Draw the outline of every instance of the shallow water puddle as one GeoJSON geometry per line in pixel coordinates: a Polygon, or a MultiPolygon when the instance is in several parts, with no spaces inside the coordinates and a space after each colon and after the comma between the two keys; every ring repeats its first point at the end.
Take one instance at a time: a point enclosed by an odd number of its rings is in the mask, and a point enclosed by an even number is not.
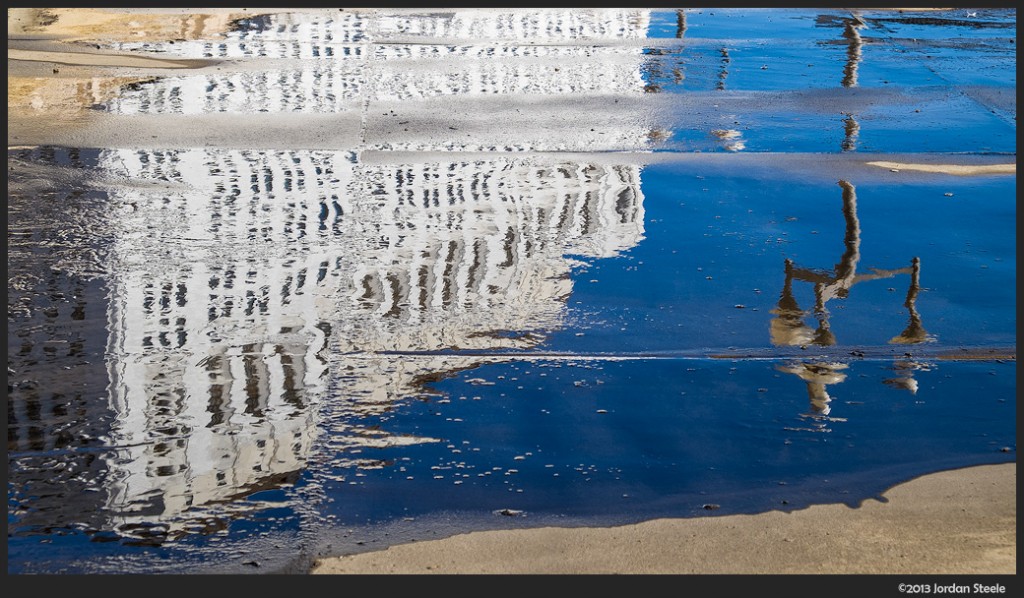
{"type": "MultiPolygon", "coordinates": [[[[194,71],[134,75],[113,98],[104,86],[91,124],[9,150],[8,447],[10,572],[300,572],[314,557],[483,528],[621,523],[655,517],[708,516],[861,501],[924,472],[1015,459],[1015,176],[997,173],[965,176],[877,167],[864,162],[1012,164],[1016,127],[988,70],[968,82],[906,50],[906,28],[960,31],[966,24],[836,11],[630,11],[294,12],[205,21],[211,29],[177,40],[151,36],[99,44],[110,51],[219,62],[194,71]],[[829,75],[805,77],[803,60],[829,75]]],[[[994,12],[961,48],[949,34],[920,39],[1006,71],[1005,12],[994,12]]],[[[24,110],[69,109],[40,96],[24,110]]]]}

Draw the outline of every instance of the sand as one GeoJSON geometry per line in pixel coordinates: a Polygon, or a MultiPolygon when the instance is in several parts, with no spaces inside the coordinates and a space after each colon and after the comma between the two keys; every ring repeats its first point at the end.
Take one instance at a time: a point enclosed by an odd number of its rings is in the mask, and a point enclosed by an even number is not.
{"type": "Polygon", "coordinates": [[[925,164],[887,161],[869,161],[868,165],[900,171],[904,170],[934,173],[950,174],[964,176],[990,174],[1015,174],[1016,170],[1015,163],[991,164],[981,165],[947,164],[925,164]]]}
{"type": "Polygon", "coordinates": [[[382,551],[322,559],[315,564],[312,574],[952,574],[1016,574],[1016,463],[968,468],[928,475],[897,486],[883,494],[885,501],[868,500],[855,509],[842,504],[816,505],[800,511],[683,519],[661,519],[613,528],[547,528],[475,532],[442,539],[394,546],[382,551]]]}

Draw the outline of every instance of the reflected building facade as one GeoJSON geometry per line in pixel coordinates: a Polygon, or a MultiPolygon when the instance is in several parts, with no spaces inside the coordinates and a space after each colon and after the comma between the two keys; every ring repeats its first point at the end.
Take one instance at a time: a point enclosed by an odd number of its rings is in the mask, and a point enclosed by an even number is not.
{"type": "Polygon", "coordinates": [[[643,49],[630,43],[645,39],[650,18],[647,10],[609,10],[525,9],[508,11],[468,9],[442,12],[373,15],[322,11],[270,14],[236,20],[232,29],[214,38],[179,41],[121,42],[113,45],[117,51],[153,53],[165,57],[225,60],[225,67],[214,73],[164,77],[160,84],[122,94],[108,104],[108,110],[121,114],[176,114],[281,112],[330,113],[364,110],[367,102],[450,96],[605,94],[642,94],[645,79],[639,67],[643,49]]]}
{"type": "MultiPolygon", "coordinates": [[[[349,455],[349,449],[427,442],[435,439],[388,435],[362,421],[393,408],[398,400],[428,393],[424,383],[539,344],[562,325],[576,262],[618,255],[644,238],[640,166],[509,155],[470,160],[443,153],[418,163],[362,162],[360,146],[342,151],[286,149],[263,151],[217,148],[170,150],[107,149],[99,157],[99,171],[121,182],[110,193],[111,207],[118,211],[111,257],[108,362],[116,457],[111,459],[108,510],[121,533],[172,536],[211,529],[210,513],[230,512],[233,499],[296,481],[316,451],[342,465],[371,465],[349,455]]],[[[557,44],[590,36],[644,38],[646,22],[642,11],[528,11],[529,18],[501,12],[473,11],[449,14],[397,16],[371,21],[325,13],[292,13],[244,20],[222,40],[171,44],[139,43],[137,48],[243,59],[229,73],[167,77],[130,89],[107,105],[116,114],[360,110],[380,99],[410,101],[432,94],[572,94],[584,89],[603,94],[642,93],[641,49],[633,49],[630,69],[619,50],[610,66],[605,53],[557,44]],[[424,35],[489,42],[433,51],[415,44],[374,44],[366,39],[383,33],[397,38],[424,35]],[[468,52],[481,60],[456,63],[457,78],[414,68],[425,52],[468,52]],[[562,74],[550,80],[530,76],[541,54],[561,60],[562,74]],[[280,70],[247,68],[253,57],[280,70]],[[384,66],[367,71],[371,53],[384,66]],[[302,70],[300,80],[282,75],[291,69],[302,70]],[[514,45],[537,40],[551,45],[514,45]]],[[[623,128],[622,137],[646,138],[646,133],[623,128]]]]}

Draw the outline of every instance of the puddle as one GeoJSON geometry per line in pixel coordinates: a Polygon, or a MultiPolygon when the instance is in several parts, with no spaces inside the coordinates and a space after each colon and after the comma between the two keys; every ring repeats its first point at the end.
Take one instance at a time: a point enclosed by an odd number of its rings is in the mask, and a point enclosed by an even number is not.
{"type": "MultiPolygon", "coordinates": [[[[89,121],[59,129],[23,127],[8,149],[8,387],[9,573],[208,572],[303,572],[315,557],[486,528],[617,524],[658,517],[717,516],[840,502],[853,506],[924,472],[1015,460],[1015,170],[1015,109],[983,103],[1015,84],[988,78],[955,82],[901,50],[902,28],[933,27],[954,38],[968,16],[889,17],[833,11],[521,11],[301,11],[192,20],[181,38],[145,29],[186,17],[145,13],[137,41],[99,29],[101,50],[169,60],[220,60],[193,70],[117,73],[68,99],[59,85],[24,84],[20,109],[37,118],[89,109],[89,121]],[[829,76],[802,77],[804,59],[829,76]]],[[[972,34],[992,44],[1013,16],[990,10],[972,34]]],[[[58,13],[36,20],[43,33],[62,24],[58,13]]],[[[1002,57],[987,64],[1013,78],[1002,57]]]]}

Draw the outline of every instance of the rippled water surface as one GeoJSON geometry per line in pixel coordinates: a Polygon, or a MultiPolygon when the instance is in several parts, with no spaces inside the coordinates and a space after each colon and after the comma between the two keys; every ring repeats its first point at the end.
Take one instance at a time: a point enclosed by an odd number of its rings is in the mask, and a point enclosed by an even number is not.
{"type": "MultiPolygon", "coordinates": [[[[525,10],[386,11],[382,10],[163,15],[144,11],[129,18],[139,35],[97,34],[99,52],[210,62],[192,68],[115,71],[121,80],[94,79],[69,96],[61,81],[31,84],[23,106],[29,116],[65,109],[89,113],[61,142],[8,144],[8,572],[301,572],[318,556],[355,552],[474,529],[624,523],[656,517],[714,516],[840,502],[854,506],[909,478],[943,469],[1016,460],[1016,174],[954,175],[867,164],[872,161],[942,164],[1015,163],[1015,11],[921,13],[787,10],[525,10]]],[[[43,11],[40,28],[72,17],[43,11]]]]}

